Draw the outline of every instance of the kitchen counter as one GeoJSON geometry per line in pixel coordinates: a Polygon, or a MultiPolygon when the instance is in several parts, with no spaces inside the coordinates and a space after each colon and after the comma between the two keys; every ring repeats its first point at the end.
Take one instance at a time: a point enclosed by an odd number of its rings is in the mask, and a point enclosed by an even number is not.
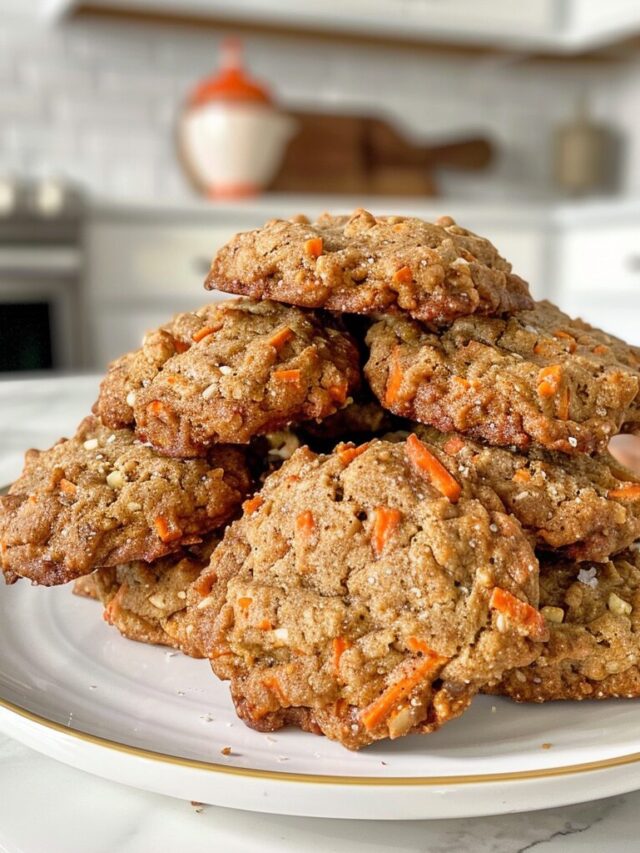
{"type": "MultiPolygon", "coordinates": [[[[188,853],[217,849],[232,853],[260,850],[264,853],[293,853],[303,849],[313,853],[356,851],[363,853],[438,851],[472,851],[476,853],[516,853],[533,848],[551,853],[622,851],[637,847],[637,815],[640,808],[640,792],[591,803],[532,813],[473,819],[387,823],[309,819],[247,813],[209,806],[199,810],[189,803],[133,789],[94,777],[45,758],[0,734],[0,850],[9,853],[143,853],[175,849],[188,853]]],[[[7,482],[19,473],[24,449],[31,446],[45,447],[62,435],[69,434],[79,419],[87,413],[97,393],[98,377],[0,381],[0,482],[7,482]]]]}

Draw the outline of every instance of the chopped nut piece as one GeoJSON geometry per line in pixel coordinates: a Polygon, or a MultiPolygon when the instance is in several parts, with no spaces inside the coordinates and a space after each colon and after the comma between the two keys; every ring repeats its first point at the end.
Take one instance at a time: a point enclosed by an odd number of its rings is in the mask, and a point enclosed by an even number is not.
{"type": "Polygon", "coordinates": [[[289,633],[287,628],[276,628],[274,632],[275,637],[282,642],[286,642],[289,638],[289,633]]]}
{"type": "Polygon", "coordinates": [[[558,624],[562,623],[564,619],[564,612],[562,608],[553,606],[544,606],[540,612],[547,621],[558,624]]]}
{"type": "Polygon", "coordinates": [[[225,746],[220,750],[222,755],[228,756],[232,754],[232,751],[230,746],[225,746]]]}
{"type": "Polygon", "coordinates": [[[92,450],[98,448],[99,444],[97,438],[93,438],[86,440],[83,444],[84,448],[88,450],[92,450]]]}
{"type": "Polygon", "coordinates": [[[106,479],[107,483],[110,487],[114,489],[118,489],[122,488],[125,484],[125,480],[122,474],[119,470],[114,470],[108,475],[106,479]]]}
{"type": "Polygon", "coordinates": [[[612,592],[609,596],[607,605],[610,611],[616,615],[629,615],[632,611],[632,605],[619,597],[616,593],[612,592]]]}
{"type": "Polygon", "coordinates": [[[134,391],[130,391],[127,395],[126,398],[126,402],[128,406],[132,408],[134,406],[136,398],[136,394],[134,391]]]}

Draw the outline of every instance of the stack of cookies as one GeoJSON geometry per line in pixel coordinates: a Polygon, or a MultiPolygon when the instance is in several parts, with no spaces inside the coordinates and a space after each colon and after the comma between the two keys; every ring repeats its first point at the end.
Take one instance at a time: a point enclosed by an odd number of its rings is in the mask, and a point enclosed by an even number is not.
{"type": "Polygon", "coordinates": [[[0,538],[4,578],[50,585],[76,581],[76,591],[101,599],[105,619],[132,640],[169,645],[210,661],[215,675],[229,682],[237,713],[248,725],[265,732],[289,725],[324,734],[354,750],[377,740],[433,731],[463,713],[478,692],[499,693],[520,701],[640,696],[640,558],[640,480],[606,450],[611,436],[640,428],[640,350],[568,316],[549,302],[534,303],[525,284],[490,243],[444,218],[433,224],[406,217],[376,217],[360,209],[350,217],[325,216],[313,224],[301,216],[234,237],[215,257],[205,286],[241,296],[178,315],[109,367],[96,403],[73,437],[44,452],[28,451],[24,471],[0,502],[0,538]]]}

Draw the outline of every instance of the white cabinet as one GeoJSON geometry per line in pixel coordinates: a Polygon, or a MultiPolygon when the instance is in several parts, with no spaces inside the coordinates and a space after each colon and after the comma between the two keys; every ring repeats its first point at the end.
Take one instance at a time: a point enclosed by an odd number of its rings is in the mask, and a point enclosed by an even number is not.
{"type": "Polygon", "coordinates": [[[568,216],[559,232],[557,259],[558,302],[565,310],[599,326],[640,346],[640,210],[615,212],[606,209],[586,222],[572,222],[568,216]]]}

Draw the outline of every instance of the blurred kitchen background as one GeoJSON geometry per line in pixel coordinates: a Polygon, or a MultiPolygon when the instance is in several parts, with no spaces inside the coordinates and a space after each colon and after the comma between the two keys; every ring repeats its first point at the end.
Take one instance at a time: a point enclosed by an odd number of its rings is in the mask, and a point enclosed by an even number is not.
{"type": "Polygon", "coordinates": [[[208,301],[201,284],[215,249],[237,231],[255,227],[274,216],[344,212],[363,205],[376,212],[414,213],[429,219],[445,213],[493,240],[539,297],[548,296],[564,308],[640,344],[640,6],[637,0],[481,0],[232,0],[104,0],[98,4],[65,0],[0,0],[0,371],[95,369],[139,343],[142,333],[176,312],[208,301]]]}

